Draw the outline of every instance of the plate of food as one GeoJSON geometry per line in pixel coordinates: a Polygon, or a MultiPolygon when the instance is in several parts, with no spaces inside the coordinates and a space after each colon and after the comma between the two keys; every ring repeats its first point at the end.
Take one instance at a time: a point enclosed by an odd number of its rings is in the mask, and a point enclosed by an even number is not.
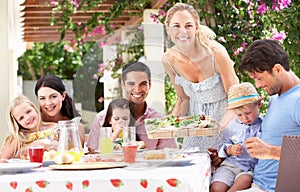
{"type": "Polygon", "coordinates": [[[173,138],[189,136],[212,136],[218,134],[219,130],[219,123],[210,117],[204,115],[192,116],[188,116],[178,117],[173,115],[169,115],[162,118],[151,118],[145,119],[145,127],[147,134],[150,139],[154,139],[173,138]]]}
{"type": "Polygon", "coordinates": [[[37,168],[41,166],[41,163],[37,163],[23,162],[12,162],[10,163],[0,163],[0,173],[18,173],[27,172],[34,168],[37,168]]]}

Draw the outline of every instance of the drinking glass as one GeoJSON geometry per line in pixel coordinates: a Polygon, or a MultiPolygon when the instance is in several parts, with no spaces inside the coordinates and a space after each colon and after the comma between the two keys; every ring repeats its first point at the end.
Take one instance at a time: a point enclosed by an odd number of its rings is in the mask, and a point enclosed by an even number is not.
{"type": "Polygon", "coordinates": [[[135,163],[136,161],[137,150],[136,135],[136,128],[134,127],[125,127],[123,130],[123,138],[122,149],[124,158],[124,162],[129,163],[135,163]]]}
{"type": "Polygon", "coordinates": [[[112,127],[101,127],[99,133],[100,131],[99,144],[99,149],[100,153],[105,155],[112,154],[113,149],[112,134],[112,127]]]}
{"type": "Polygon", "coordinates": [[[29,150],[30,162],[32,162],[43,163],[44,147],[42,146],[29,146],[29,150]]]}

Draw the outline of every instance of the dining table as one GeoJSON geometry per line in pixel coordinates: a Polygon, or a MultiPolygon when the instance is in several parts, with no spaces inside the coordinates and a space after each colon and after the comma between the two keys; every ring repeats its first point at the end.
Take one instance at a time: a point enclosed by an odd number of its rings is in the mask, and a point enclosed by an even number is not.
{"type": "Polygon", "coordinates": [[[189,163],[178,165],[166,162],[167,163],[155,164],[146,164],[142,162],[138,162],[134,164],[127,164],[124,166],[114,168],[96,169],[54,169],[49,166],[37,167],[24,172],[16,172],[0,173],[0,191],[9,192],[13,192],[17,191],[24,192],[71,192],[69,191],[79,192],[145,192],[208,192],[211,178],[211,162],[209,154],[206,152],[189,154],[192,159],[189,163]]]}

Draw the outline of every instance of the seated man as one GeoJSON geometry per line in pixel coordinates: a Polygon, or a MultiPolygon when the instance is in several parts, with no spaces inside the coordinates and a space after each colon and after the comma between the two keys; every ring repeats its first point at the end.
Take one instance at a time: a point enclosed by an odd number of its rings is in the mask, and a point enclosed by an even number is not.
{"type": "MultiPolygon", "coordinates": [[[[265,39],[256,41],[247,49],[243,57],[239,70],[242,72],[247,71],[252,79],[254,80],[257,88],[263,88],[271,96],[268,109],[261,127],[262,131],[261,135],[261,139],[256,137],[248,138],[244,144],[250,156],[254,158],[258,158],[258,162],[255,166],[254,170],[253,181],[251,189],[244,190],[242,191],[261,192],[266,191],[275,192],[276,180],[278,172],[278,168],[281,152],[281,148],[283,135],[300,135],[300,80],[295,73],[291,71],[288,56],[279,42],[265,39]]],[[[214,165],[216,165],[222,160],[217,157],[215,151],[211,156],[214,165]]]]}
{"type": "MultiPolygon", "coordinates": [[[[130,102],[129,104],[132,117],[135,121],[136,132],[137,134],[137,139],[145,142],[147,150],[148,149],[177,148],[177,143],[175,139],[148,139],[144,123],[144,119],[149,118],[160,118],[164,116],[152,108],[148,106],[145,100],[151,87],[151,75],[149,67],[143,63],[139,62],[133,62],[124,66],[122,70],[122,85],[125,90],[125,96],[130,102]]],[[[90,130],[89,137],[87,144],[90,153],[94,153],[95,150],[98,149],[99,129],[103,124],[106,112],[105,110],[98,113],[95,118],[93,122],[90,130]]]]}

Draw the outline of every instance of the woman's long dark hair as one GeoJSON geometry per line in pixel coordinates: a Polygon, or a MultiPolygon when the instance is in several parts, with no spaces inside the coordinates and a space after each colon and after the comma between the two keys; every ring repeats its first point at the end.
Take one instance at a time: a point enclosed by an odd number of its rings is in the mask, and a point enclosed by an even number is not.
{"type": "MultiPolygon", "coordinates": [[[[35,87],[35,95],[38,96],[37,94],[38,90],[42,87],[48,87],[57,91],[61,94],[63,94],[66,90],[64,85],[61,79],[58,77],[54,75],[45,75],[38,80],[35,87]]],[[[71,119],[80,116],[80,115],[76,109],[75,110],[75,105],[72,98],[66,93],[66,95],[64,101],[62,102],[62,106],[61,111],[62,115],[66,116],[71,119]]]]}

